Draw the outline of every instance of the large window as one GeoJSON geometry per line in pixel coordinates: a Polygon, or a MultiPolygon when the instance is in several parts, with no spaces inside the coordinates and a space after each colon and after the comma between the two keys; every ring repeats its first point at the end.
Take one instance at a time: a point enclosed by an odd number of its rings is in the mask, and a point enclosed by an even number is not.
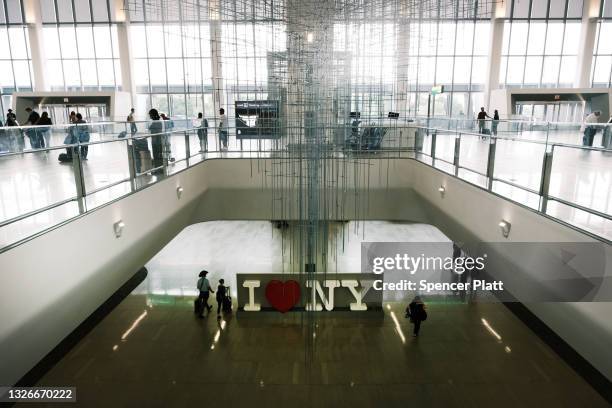
{"type": "Polygon", "coordinates": [[[581,28],[581,23],[577,21],[533,21],[520,21],[506,22],[504,28],[500,77],[500,84],[510,87],[571,87],[573,83],[576,72],[578,48],[581,28]]]}
{"type": "Polygon", "coordinates": [[[115,25],[101,24],[80,23],[78,24],[45,24],[43,28],[45,53],[48,60],[45,71],[51,90],[93,90],[116,89],[120,88],[121,80],[121,72],[119,60],[117,29],[115,25]]]}
{"type": "Polygon", "coordinates": [[[3,44],[0,54],[0,117],[4,123],[6,111],[11,107],[11,96],[14,91],[31,91],[33,87],[30,50],[27,29],[24,24],[22,4],[20,0],[11,0],[13,1],[0,2],[0,44],[3,44]]]}
{"type": "Polygon", "coordinates": [[[152,107],[159,109],[175,118],[193,117],[199,112],[205,112],[212,115],[212,81],[210,51],[210,29],[208,23],[163,24],[155,23],[131,24],[131,43],[134,59],[135,84],[139,95],[139,110],[143,111],[152,107]]]}
{"type": "MultiPolygon", "coordinates": [[[[609,40],[612,38],[612,6],[610,6],[611,19],[607,20],[602,20],[598,23],[596,41],[594,51],[591,81],[593,87],[608,87],[612,86],[612,41],[609,40]]],[[[612,1],[607,2],[612,4],[612,1]]]]}

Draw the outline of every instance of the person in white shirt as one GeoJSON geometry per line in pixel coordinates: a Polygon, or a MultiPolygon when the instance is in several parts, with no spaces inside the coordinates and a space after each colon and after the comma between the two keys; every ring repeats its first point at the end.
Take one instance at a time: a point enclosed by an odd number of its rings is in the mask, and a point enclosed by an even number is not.
{"type": "Polygon", "coordinates": [[[208,136],[208,123],[207,119],[203,118],[203,114],[200,112],[198,115],[197,119],[194,120],[194,126],[197,130],[197,133],[200,144],[200,152],[207,152],[208,136]]]}
{"type": "Polygon", "coordinates": [[[590,126],[587,124],[597,123],[601,114],[601,111],[595,111],[588,115],[585,120],[583,143],[584,146],[592,146],[593,144],[594,137],[597,131],[597,126],[590,126]]]}

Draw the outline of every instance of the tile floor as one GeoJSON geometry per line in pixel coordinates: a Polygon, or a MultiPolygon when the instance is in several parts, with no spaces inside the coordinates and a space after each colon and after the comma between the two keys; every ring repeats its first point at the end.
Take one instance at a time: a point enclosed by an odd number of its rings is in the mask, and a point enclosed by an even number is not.
{"type": "MultiPolygon", "coordinates": [[[[207,266],[213,280],[219,276],[220,263],[211,261],[231,252],[237,234],[247,234],[241,242],[245,255],[231,258],[223,271],[224,276],[246,269],[252,272],[272,270],[281,264],[277,250],[282,240],[274,235],[269,222],[215,222],[195,225],[185,230],[147,264],[149,274],[145,281],[84,338],[38,382],[40,386],[77,386],[77,404],[65,404],[69,407],[178,407],[208,405],[235,407],[408,407],[609,407],[607,403],[544,343],[500,303],[464,303],[452,300],[428,302],[429,319],[423,324],[420,338],[411,337],[411,325],[403,316],[404,302],[385,302],[383,312],[310,314],[303,312],[282,314],[271,312],[226,314],[218,321],[214,315],[199,319],[193,314],[191,290],[198,270],[207,266]],[[256,255],[262,262],[251,263],[256,255]]],[[[351,242],[387,236],[392,240],[444,241],[445,237],[431,226],[387,223],[366,226],[366,235],[356,234],[351,242]]]]}

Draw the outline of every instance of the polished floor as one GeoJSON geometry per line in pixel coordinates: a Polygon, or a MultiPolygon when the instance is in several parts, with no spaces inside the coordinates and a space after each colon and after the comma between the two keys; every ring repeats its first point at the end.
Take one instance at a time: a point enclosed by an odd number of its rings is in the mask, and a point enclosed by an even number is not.
{"type": "MultiPolygon", "coordinates": [[[[403,317],[405,302],[384,302],[383,313],[371,312],[356,315],[345,312],[319,314],[262,312],[225,314],[218,321],[214,313],[199,320],[192,312],[193,293],[197,272],[204,267],[211,271],[211,281],[240,272],[257,272],[282,266],[276,251],[282,243],[269,223],[236,221],[199,224],[184,231],[146,265],[150,273],[145,281],[84,338],[38,382],[40,386],[76,386],[77,403],[65,406],[104,407],[178,407],[206,405],[266,407],[273,406],[312,407],[609,407],[607,403],[542,341],[502,305],[495,303],[465,303],[451,299],[427,302],[429,316],[417,338],[411,336],[412,325],[403,317]],[[225,257],[237,243],[244,250],[244,258],[225,257]],[[252,263],[259,252],[261,263],[252,263]]],[[[387,236],[394,240],[423,241],[432,239],[444,242],[444,236],[431,226],[389,223],[366,224],[366,234],[355,234],[352,239],[387,236]]]]}

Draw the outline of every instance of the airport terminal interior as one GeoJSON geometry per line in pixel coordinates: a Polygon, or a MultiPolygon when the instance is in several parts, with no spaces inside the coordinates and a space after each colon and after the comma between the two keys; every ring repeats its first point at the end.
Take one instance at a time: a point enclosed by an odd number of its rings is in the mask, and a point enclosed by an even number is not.
{"type": "Polygon", "coordinates": [[[611,407],[612,399],[612,0],[0,0],[0,247],[0,406],[181,407],[192,405],[331,407],[611,407]]]}

